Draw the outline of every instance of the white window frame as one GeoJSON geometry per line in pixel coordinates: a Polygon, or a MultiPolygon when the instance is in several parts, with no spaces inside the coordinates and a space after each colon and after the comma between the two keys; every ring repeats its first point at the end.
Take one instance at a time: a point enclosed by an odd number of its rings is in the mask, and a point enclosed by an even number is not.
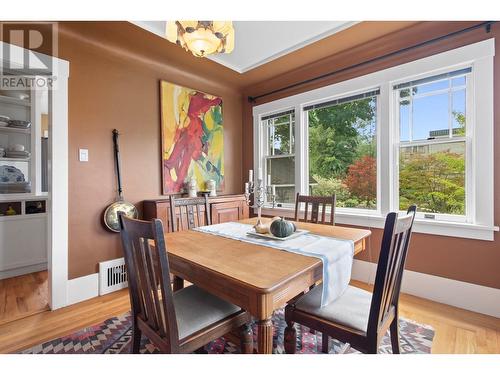
{"type": "MultiPolygon", "coordinates": [[[[419,140],[408,142],[409,146],[436,144],[465,141],[465,165],[466,215],[435,213],[431,213],[417,212],[416,218],[424,219],[426,214],[431,214],[436,218],[431,220],[460,223],[474,223],[475,214],[474,209],[473,193],[475,184],[472,173],[474,167],[473,163],[474,155],[472,151],[472,147],[474,140],[474,78],[474,68],[472,72],[466,74],[466,83],[465,87],[466,97],[466,135],[463,137],[451,137],[446,140],[442,139],[434,140],[419,140]]],[[[394,209],[399,208],[399,159],[400,147],[399,100],[398,95],[399,89],[393,89],[394,85],[401,83],[430,77],[464,68],[472,67],[471,62],[451,68],[447,67],[430,73],[409,77],[391,82],[391,89],[392,93],[391,98],[394,112],[393,115],[394,120],[392,131],[394,135],[394,153],[393,160],[395,161],[393,175],[394,192],[398,192],[394,197],[394,209]]]]}
{"type": "MultiPolygon", "coordinates": [[[[421,59],[327,86],[253,107],[254,127],[254,169],[262,168],[263,142],[261,120],[263,116],[295,108],[295,177],[296,191],[307,195],[308,189],[308,145],[307,112],[303,111],[304,106],[379,88],[380,92],[377,103],[377,210],[341,209],[336,210],[336,223],[382,228],[387,213],[398,210],[399,191],[397,186],[399,151],[399,125],[396,114],[393,86],[398,83],[472,66],[470,83],[471,87],[467,87],[467,118],[466,137],[471,137],[470,150],[466,150],[467,215],[467,219],[462,221],[448,221],[443,217],[428,219],[420,216],[415,220],[414,232],[493,241],[495,232],[500,229],[494,225],[494,174],[493,163],[494,155],[493,132],[493,60],[495,52],[495,40],[493,38],[421,59]]],[[[273,215],[278,214],[293,217],[292,207],[265,208],[262,213],[273,215]]]]}
{"type": "MultiPolygon", "coordinates": [[[[264,172],[264,176],[270,174],[267,168],[267,160],[271,159],[286,158],[295,157],[295,121],[296,117],[294,112],[294,119],[292,123],[291,114],[290,112],[289,116],[289,120],[290,120],[288,124],[290,132],[290,145],[292,145],[292,138],[294,150],[286,154],[278,155],[272,155],[269,153],[270,149],[269,131],[269,125],[267,122],[271,119],[261,120],[261,127],[263,128],[262,135],[262,141],[265,150],[262,156],[262,169],[264,172]]],[[[280,202],[275,202],[283,207],[290,207],[293,205],[289,204],[280,202]]],[[[290,187],[295,186],[292,184],[280,184],[275,187],[290,187]]],[[[270,116],[274,115],[278,115],[284,111],[281,111],[273,114],[269,114],[270,116]]],[[[274,122],[272,126],[276,127],[274,122]]],[[[281,123],[277,126],[283,126],[281,123]]],[[[273,119],[280,118],[278,117],[274,117],[273,119]]],[[[267,182],[267,176],[265,180],[267,182]]]]}

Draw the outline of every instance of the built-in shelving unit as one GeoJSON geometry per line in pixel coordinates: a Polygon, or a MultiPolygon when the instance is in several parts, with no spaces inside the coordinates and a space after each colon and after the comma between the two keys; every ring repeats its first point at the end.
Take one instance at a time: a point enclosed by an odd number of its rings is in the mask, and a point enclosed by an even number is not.
{"type": "Polygon", "coordinates": [[[14,92],[0,92],[0,115],[8,117],[12,120],[30,121],[31,126],[27,128],[21,128],[9,126],[0,126],[0,147],[7,151],[18,149],[24,149],[27,153],[27,157],[11,157],[16,154],[0,155],[0,166],[14,167],[17,171],[10,172],[2,171],[10,177],[10,182],[0,180],[0,279],[19,275],[47,268],[47,210],[49,197],[47,193],[42,192],[42,128],[42,116],[41,93],[35,90],[14,92]],[[11,173],[24,176],[24,182],[16,182],[11,173]],[[16,97],[20,93],[25,95],[16,97]]]}

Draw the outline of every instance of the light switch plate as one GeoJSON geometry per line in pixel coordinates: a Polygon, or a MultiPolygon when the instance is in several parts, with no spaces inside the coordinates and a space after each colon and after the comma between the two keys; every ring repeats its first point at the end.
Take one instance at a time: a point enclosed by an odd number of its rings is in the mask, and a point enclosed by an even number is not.
{"type": "Polygon", "coordinates": [[[88,149],[79,149],[79,161],[82,162],[88,162],[88,160],[89,154],[88,149]]]}

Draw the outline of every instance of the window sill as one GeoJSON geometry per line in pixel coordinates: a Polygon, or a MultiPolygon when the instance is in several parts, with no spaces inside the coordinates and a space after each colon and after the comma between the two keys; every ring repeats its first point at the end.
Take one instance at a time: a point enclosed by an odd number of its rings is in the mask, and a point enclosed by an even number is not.
{"type": "MultiPolygon", "coordinates": [[[[494,241],[494,232],[499,232],[499,227],[475,224],[444,221],[416,218],[413,231],[417,233],[472,239],[490,241],[494,241]]],[[[372,214],[362,213],[353,213],[337,212],[335,215],[335,220],[337,224],[352,225],[373,228],[383,228],[385,223],[385,216],[376,213],[372,214]]],[[[262,214],[270,216],[283,216],[289,218],[294,218],[294,209],[286,207],[275,208],[267,207],[262,207],[262,214]]]]}

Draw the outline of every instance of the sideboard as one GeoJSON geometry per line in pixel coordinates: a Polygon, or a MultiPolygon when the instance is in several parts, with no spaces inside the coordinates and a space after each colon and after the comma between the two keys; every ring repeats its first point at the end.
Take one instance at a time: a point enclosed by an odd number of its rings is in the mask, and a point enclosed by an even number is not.
{"type": "MultiPolygon", "coordinates": [[[[216,224],[225,222],[242,220],[249,217],[249,208],[246,203],[244,194],[238,195],[224,195],[213,197],[208,197],[209,201],[211,220],[212,224],[216,224]]],[[[162,220],[164,227],[167,232],[171,232],[170,213],[170,198],[165,199],[147,200],[143,200],[143,216],[144,220],[150,220],[154,218],[162,220]]]]}

